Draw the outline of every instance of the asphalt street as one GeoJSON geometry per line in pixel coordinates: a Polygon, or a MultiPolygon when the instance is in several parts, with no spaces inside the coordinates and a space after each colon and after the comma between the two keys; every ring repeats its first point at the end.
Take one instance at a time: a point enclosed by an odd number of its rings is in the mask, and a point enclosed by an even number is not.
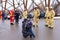
{"type": "Polygon", "coordinates": [[[38,27],[33,28],[35,27],[32,28],[34,33],[36,37],[34,38],[28,38],[30,37],[24,38],[22,35],[22,19],[20,19],[19,22],[19,24],[15,24],[14,22],[14,25],[10,25],[10,21],[9,20],[5,20],[4,23],[1,19],[0,22],[0,40],[60,40],[60,19],[55,19],[54,22],[54,28],[52,29],[47,28],[49,27],[45,27],[45,19],[40,19],[39,22],[38,27]]]}

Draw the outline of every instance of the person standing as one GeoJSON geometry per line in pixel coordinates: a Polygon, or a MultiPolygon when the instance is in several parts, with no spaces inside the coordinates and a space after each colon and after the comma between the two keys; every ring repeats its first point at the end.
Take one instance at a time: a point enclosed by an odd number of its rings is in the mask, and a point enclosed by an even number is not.
{"type": "Polygon", "coordinates": [[[49,23],[49,28],[53,29],[54,25],[54,22],[55,12],[51,6],[50,10],[49,14],[50,12],[49,23]]]}
{"type": "Polygon", "coordinates": [[[2,15],[2,19],[4,22],[5,18],[5,12],[3,10],[2,15]]]}
{"type": "Polygon", "coordinates": [[[0,11],[0,21],[2,18],[2,11],[0,11]]]}
{"type": "Polygon", "coordinates": [[[13,25],[14,23],[14,11],[12,10],[9,11],[10,17],[10,24],[13,25]]]}
{"type": "Polygon", "coordinates": [[[38,23],[40,14],[40,11],[36,6],[33,12],[33,17],[34,15],[33,20],[33,27],[36,27],[34,26],[38,27],[38,23]]]}
{"type": "Polygon", "coordinates": [[[46,16],[45,21],[46,19],[46,25],[44,26],[48,27],[49,19],[49,11],[48,7],[46,7],[46,11],[45,18],[46,16]]]}
{"type": "Polygon", "coordinates": [[[27,19],[27,17],[28,13],[26,9],[25,9],[23,13],[23,19],[27,19]]]}
{"type": "Polygon", "coordinates": [[[19,10],[16,10],[14,14],[15,14],[15,22],[18,23],[19,21],[19,17],[20,15],[19,10]]]}

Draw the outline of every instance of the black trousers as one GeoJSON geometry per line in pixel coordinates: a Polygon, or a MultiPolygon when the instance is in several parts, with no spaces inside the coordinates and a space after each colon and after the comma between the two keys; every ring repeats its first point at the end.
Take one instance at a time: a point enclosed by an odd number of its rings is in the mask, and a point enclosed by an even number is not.
{"type": "Polygon", "coordinates": [[[17,24],[19,22],[19,18],[16,18],[15,21],[17,24]]]}

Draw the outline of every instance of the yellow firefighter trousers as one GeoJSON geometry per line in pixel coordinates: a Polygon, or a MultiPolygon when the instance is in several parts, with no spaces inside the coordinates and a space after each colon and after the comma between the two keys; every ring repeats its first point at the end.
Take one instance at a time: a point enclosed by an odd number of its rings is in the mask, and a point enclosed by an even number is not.
{"type": "Polygon", "coordinates": [[[50,18],[49,21],[49,27],[53,27],[54,25],[54,18],[50,18]]]}
{"type": "Polygon", "coordinates": [[[38,26],[38,24],[39,18],[35,18],[34,16],[33,21],[33,25],[38,26]]]}
{"type": "Polygon", "coordinates": [[[48,25],[49,21],[48,17],[46,17],[46,25],[48,25]]]}

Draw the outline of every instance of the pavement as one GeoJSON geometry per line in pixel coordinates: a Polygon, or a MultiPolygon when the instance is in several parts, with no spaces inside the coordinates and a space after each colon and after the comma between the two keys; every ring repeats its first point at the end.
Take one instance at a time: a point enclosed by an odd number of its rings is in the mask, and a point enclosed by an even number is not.
{"type": "Polygon", "coordinates": [[[54,24],[54,28],[52,29],[47,28],[49,27],[45,27],[45,19],[40,19],[39,22],[38,27],[33,28],[35,27],[32,28],[34,33],[36,37],[34,38],[28,38],[30,37],[24,38],[22,35],[22,19],[19,20],[19,24],[15,24],[14,22],[14,25],[10,25],[10,21],[9,20],[5,20],[4,23],[1,19],[0,22],[0,40],[60,40],[60,19],[58,18],[56,19],[55,17],[54,24]]]}

